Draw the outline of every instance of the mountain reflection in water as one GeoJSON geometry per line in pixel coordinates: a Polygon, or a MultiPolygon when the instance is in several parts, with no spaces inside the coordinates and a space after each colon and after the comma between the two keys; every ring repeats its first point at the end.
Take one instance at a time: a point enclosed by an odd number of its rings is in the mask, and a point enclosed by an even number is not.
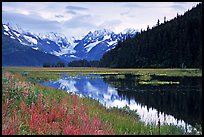
{"type": "Polygon", "coordinates": [[[181,83],[178,85],[142,85],[138,84],[139,80],[137,76],[131,75],[127,75],[126,74],[124,78],[120,78],[116,75],[104,75],[90,74],[86,76],[73,76],[61,75],[64,77],[54,82],[50,81],[40,83],[41,85],[59,89],[76,94],[82,97],[89,97],[98,101],[108,108],[113,107],[117,107],[121,108],[127,106],[132,110],[136,110],[142,121],[143,121],[147,124],[157,124],[159,120],[161,124],[170,124],[174,125],[181,126],[188,132],[197,124],[202,124],[202,87],[201,78],[195,78],[187,77],[183,78],[175,77],[153,77],[154,79],[165,80],[175,80],[181,83]]]}

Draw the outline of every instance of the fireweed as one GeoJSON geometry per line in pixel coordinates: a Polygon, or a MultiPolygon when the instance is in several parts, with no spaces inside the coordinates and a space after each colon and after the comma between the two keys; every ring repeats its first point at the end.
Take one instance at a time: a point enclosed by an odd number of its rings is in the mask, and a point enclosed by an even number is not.
{"type": "MultiPolygon", "coordinates": [[[[174,126],[164,125],[158,128],[158,126],[154,125],[146,125],[138,120],[135,116],[135,111],[133,116],[130,112],[126,113],[123,109],[121,110],[117,108],[107,109],[97,102],[89,99],[90,98],[80,98],[75,95],[71,95],[59,90],[55,90],[45,87],[39,86],[35,81],[33,82],[31,77],[22,77],[18,72],[10,71],[15,73],[12,74],[8,72],[4,71],[2,75],[2,134],[17,134],[21,135],[40,134],[55,134],[59,135],[63,134],[84,135],[95,134],[99,135],[102,134],[137,135],[156,135],[160,134],[165,135],[172,135],[186,134],[182,128],[178,128],[174,126]],[[32,81],[32,85],[30,82],[32,81]]],[[[34,75],[41,75],[38,70],[34,75]]],[[[54,75],[52,74],[49,72],[50,75],[54,75]]],[[[43,72],[43,74],[47,72],[43,72]]]]}
{"type": "Polygon", "coordinates": [[[41,93],[34,93],[36,92],[31,84],[26,82],[19,81],[13,77],[15,76],[7,71],[2,74],[2,127],[2,135],[29,134],[47,134],[66,135],[70,134],[75,135],[87,135],[91,134],[93,135],[114,134],[113,128],[105,122],[103,122],[99,119],[97,114],[94,114],[91,118],[89,115],[87,106],[83,104],[78,100],[76,95],[72,95],[70,99],[67,95],[61,100],[57,102],[55,98],[48,98],[41,93]],[[69,104],[71,100],[72,104],[69,104]]]}

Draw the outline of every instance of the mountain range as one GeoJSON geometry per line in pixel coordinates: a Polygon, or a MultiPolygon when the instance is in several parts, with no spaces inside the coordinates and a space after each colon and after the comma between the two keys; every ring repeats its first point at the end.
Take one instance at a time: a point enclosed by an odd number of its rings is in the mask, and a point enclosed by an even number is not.
{"type": "Polygon", "coordinates": [[[25,31],[22,28],[13,26],[8,23],[6,24],[2,24],[2,39],[3,55],[2,59],[3,65],[16,65],[20,66],[22,65],[29,66],[33,64],[32,62],[25,61],[29,58],[34,58],[29,55],[30,51],[34,57],[36,53],[44,54],[44,60],[40,60],[37,64],[37,60],[34,64],[38,66],[42,66],[42,63],[48,62],[53,63],[57,61],[62,61],[60,62],[68,63],[75,60],[80,60],[84,59],[89,61],[94,60],[100,60],[105,53],[113,49],[117,46],[118,41],[124,41],[128,36],[133,37],[137,34],[137,31],[133,29],[127,29],[122,32],[117,34],[110,30],[106,29],[91,31],[86,35],[80,39],[74,37],[68,38],[64,35],[59,33],[53,32],[48,33],[44,35],[40,34],[36,34],[31,32],[25,31]],[[24,60],[23,64],[22,61],[16,64],[14,62],[13,54],[17,54],[19,59],[19,60],[24,60]],[[24,54],[20,53],[8,52],[11,48],[17,49],[22,52],[23,50],[24,54]],[[9,41],[9,45],[5,42],[9,41]],[[50,58],[47,61],[46,58],[50,58]],[[26,54],[25,53],[26,48],[26,54]],[[28,51],[28,57],[27,55],[28,51]]]}
{"type": "Polygon", "coordinates": [[[6,35],[2,35],[2,65],[5,66],[41,66],[45,63],[49,62],[50,63],[55,64],[58,62],[62,62],[62,60],[58,57],[41,51],[35,50],[27,46],[21,44],[18,40],[11,38],[10,37],[6,35]]]}

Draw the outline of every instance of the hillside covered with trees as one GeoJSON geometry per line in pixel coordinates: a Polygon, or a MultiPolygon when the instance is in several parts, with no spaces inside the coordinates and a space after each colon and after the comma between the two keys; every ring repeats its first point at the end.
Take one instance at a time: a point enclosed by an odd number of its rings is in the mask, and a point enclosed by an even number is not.
{"type": "Polygon", "coordinates": [[[164,17],[164,21],[162,24],[158,19],[156,26],[152,27],[151,30],[148,26],[146,31],[142,31],[133,38],[127,38],[124,42],[119,42],[115,49],[111,50],[105,54],[100,61],[100,66],[103,67],[131,68],[149,68],[153,67],[162,68],[202,68],[202,2],[195,7],[185,12],[184,15],[179,15],[170,21],[166,21],[166,17],[164,17]]]}

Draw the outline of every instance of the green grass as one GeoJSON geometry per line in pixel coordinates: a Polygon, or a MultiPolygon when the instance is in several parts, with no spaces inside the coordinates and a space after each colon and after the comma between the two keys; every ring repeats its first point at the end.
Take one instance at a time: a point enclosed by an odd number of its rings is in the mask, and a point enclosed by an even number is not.
{"type": "MultiPolygon", "coordinates": [[[[62,73],[66,73],[73,76],[78,75],[86,75],[90,73],[95,74],[120,74],[119,78],[123,78],[123,74],[131,74],[143,76],[143,78],[148,80],[150,75],[154,75],[177,76],[197,76],[201,77],[202,75],[201,70],[197,69],[117,69],[95,68],[27,68],[9,67],[7,68],[3,67],[2,72],[9,71],[15,74],[16,79],[20,80],[24,80],[30,82],[34,85],[34,89],[36,94],[41,93],[45,96],[55,98],[58,102],[67,96],[71,99],[71,94],[65,92],[57,89],[52,89],[38,85],[38,82],[43,80],[56,80],[61,77],[60,74],[62,73]]],[[[101,105],[98,101],[88,98],[82,98],[78,97],[79,102],[87,105],[89,112],[90,116],[91,116],[97,113],[99,118],[103,121],[107,121],[109,125],[110,125],[114,128],[115,134],[119,134],[119,135],[123,134],[146,135],[156,135],[160,134],[167,135],[175,135],[185,134],[184,130],[175,126],[163,125],[159,127],[156,125],[146,125],[140,121],[139,117],[135,116],[132,112],[127,114],[127,112],[117,108],[107,109],[101,105]]],[[[71,104],[73,102],[70,102],[70,106],[71,104]]]]}
{"type": "Polygon", "coordinates": [[[71,75],[79,75],[77,74],[86,75],[91,73],[94,74],[126,74],[141,75],[139,76],[146,75],[167,76],[196,76],[201,77],[202,75],[202,70],[200,69],[188,68],[190,69],[171,68],[164,68],[146,69],[148,68],[142,69],[136,69],[138,68],[130,69],[122,69],[104,68],[84,68],[78,67],[74,68],[70,67],[64,68],[48,68],[30,67],[6,67],[8,68],[3,67],[2,69],[6,69],[10,71],[19,72],[31,72],[34,74],[36,74],[36,73],[33,72],[37,72],[37,74],[38,75],[50,72],[55,72],[51,74],[67,73],[71,75]]]}
{"type": "MultiPolygon", "coordinates": [[[[98,117],[103,121],[107,121],[109,125],[110,125],[114,128],[115,134],[121,135],[125,134],[132,135],[153,135],[151,134],[158,135],[159,133],[159,127],[155,125],[146,125],[138,119],[140,118],[136,116],[116,108],[108,109],[107,109],[101,105],[98,101],[88,98],[82,98],[78,97],[78,101],[82,103],[82,104],[86,104],[88,107],[90,117],[91,117],[95,114],[98,114],[98,117]]],[[[52,89],[49,88],[36,85],[36,90],[38,90],[42,92],[47,96],[54,97],[58,101],[59,101],[64,97],[68,95],[70,99],[71,98],[70,94],[60,90],[52,89]]],[[[175,134],[180,135],[184,134],[184,130],[180,128],[173,126],[162,125],[160,128],[160,134],[164,134],[162,135],[169,134],[167,135],[175,134]]]]}
{"type": "Polygon", "coordinates": [[[179,83],[177,80],[176,82],[172,81],[163,81],[154,80],[150,81],[139,81],[139,84],[146,85],[144,84],[158,85],[164,85],[175,84],[179,84],[179,83]]]}

